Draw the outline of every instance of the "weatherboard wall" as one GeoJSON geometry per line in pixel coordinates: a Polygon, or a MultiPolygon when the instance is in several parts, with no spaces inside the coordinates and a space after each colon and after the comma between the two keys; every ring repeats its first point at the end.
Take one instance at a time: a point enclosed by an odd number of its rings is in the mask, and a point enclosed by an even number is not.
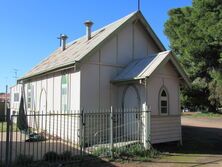
{"type": "MultiPolygon", "coordinates": [[[[48,75],[40,77],[27,81],[24,85],[24,91],[25,107],[26,107],[28,111],[38,111],[42,110],[40,102],[41,102],[41,95],[42,95],[44,91],[46,95],[46,111],[49,112],[60,112],[61,108],[61,75],[67,73],[68,75],[69,86],[68,89],[68,107],[70,111],[79,110],[80,110],[80,72],[74,72],[74,70],[62,73],[61,72],[48,75]],[[28,108],[27,103],[28,103],[27,90],[28,84],[32,85],[31,86],[31,108],[28,108]]],[[[21,84],[20,84],[11,88],[11,97],[15,96],[13,94],[19,92],[21,97],[21,84]]],[[[11,98],[11,109],[17,111],[18,111],[19,106],[19,102],[15,102],[14,103],[13,98],[11,98]]]]}
{"type": "Polygon", "coordinates": [[[148,90],[147,88],[148,100],[147,98],[148,103],[151,107],[151,139],[152,143],[160,143],[172,141],[180,141],[181,139],[181,114],[179,96],[179,91],[180,89],[178,75],[175,71],[173,66],[171,62],[169,62],[164,65],[162,65],[160,69],[154,72],[154,73],[148,80],[148,90]],[[169,111],[168,115],[161,115],[159,109],[160,111],[159,104],[159,93],[162,87],[164,87],[167,91],[168,95],[169,105],[168,109],[169,111]]]}
{"type": "Polygon", "coordinates": [[[157,71],[153,72],[155,73],[148,79],[147,87],[149,88],[147,90],[148,98],[147,100],[152,109],[152,115],[160,115],[159,110],[159,93],[162,87],[163,89],[163,86],[166,90],[168,94],[169,102],[169,106],[168,111],[169,109],[169,115],[180,115],[179,102],[179,91],[180,87],[179,86],[179,82],[178,75],[173,68],[172,64],[169,62],[163,66],[157,71]]]}
{"type": "MultiPolygon", "coordinates": [[[[43,76],[27,81],[24,85],[24,97],[25,101],[24,105],[27,110],[27,114],[28,114],[33,116],[28,116],[28,122],[30,127],[43,129],[48,131],[47,132],[61,137],[65,139],[72,140],[78,143],[78,137],[77,133],[79,128],[79,116],[71,117],[57,116],[41,116],[36,118],[37,122],[34,120],[34,114],[64,113],[64,111],[61,111],[61,78],[62,74],[68,74],[69,87],[68,88],[68,106],[69,110],[68,113],[80,113],[80,72],[75,72],[72,70],[68,70],[70,71],[65,71],[47,75],[43,76]],[[31,108],[28,108],[28,100],[27,93],[28,95],[27,89],[29,83],[31,86],[32,92],[31,108]],[[72,125],[72,128],[69,126],[72,125]],[[43,105],[47,105],[44,107],[43,105]]],[[[19,102],[14,102],[12,99],[11,106],[11,112],[17,114],[19,110],[19,102]]],[[[21,85],[17,85],[11,88],[11,97],[15,93],[19,91],[21,97],[21,85]]]]}
{"type": "Polygon", "coordinates": [[[139,22],[135,22],[127,25],[104,43],[101,48],[97,50],[85,61],[81,62],[81,106],[86,109],[110,108],[111,104],[114,107],[121,107],[116,99],[119,99],[118,94],[118,87],[112,85],[110,82],[128,63],[135,59],[141,58],[156,53],[160,51],[143,27],[139,22]]]}
{"type": "MultiPolygon", "coordinates": [[[[27,83],[31,83],[33,91],[33,98],[31,111],[37,111],[41,110],[40,97],[43,90],[46,92],[46,97],[47,101],[46,106],[46,112],[55,111],[61,111],[61,75],[68,72],[69,80],[69,84],[68,105],[71,111],[83,109],[91,112],[110,108],[111,105],[115,108],[122,108],[122,99],[124,91],[128,85],[114,85],[109,82],[127,65],[127,64],[133,60],[154,54],[160,52],[157,46],[139,22],[133,22],[126,25],[112,36],[104,41],[102,46],[96,50],[84,60],[80,62],[80,72],[75,72],[72,70],[50,74],[49,75],[36,78],[27,82],[25,86],[26,95],[27,93],[27,83]]],[[[177,74],[170,63],[163,66],[150,77],[147,82],[147,91],[144,84],[138,83],[134,85],[138,91],[140,98],[140,108],[145,103],[151,106],[152,113],[151,122],[151,139],[153,143],[169,141],[180,140],[180,128],[179,91],[179,82],[177,74]],[[159,111],[158,101],[159,92],[162,86],[166,87],[169,94],[169,116],[160,116],[159,111]]],[[[76,120],[75,125],[77,130],[79,127],[79,120],[76,120]]],[[[94,120],[96,124],[101,126],[102,122],[98,120],[94,120]]],[[[93,130],[85,134],[89,136],[95,133],[93,130]]],[[[18,110],[18,105],[14,104],[13,110],[18,110]]],[[[59,128],[64,128],[62,123],[59,128]]],[[[56,121],[61,123],[63,120],[56,121]]],[[[13,87],[12,92],[15,91],[13,87]]]]}
{"type": "Polygon", "coordinates": [[[151,119],[151,143],[153,144],[166,142],[175,141],[180,141],[181,139],[181,117],[179,116],[175,116],[172,115],[168,116],[152,116],[151,119]]]}
{"type": "MultiPolygon", "coordinates": [[[[81,80],[81,98],[80,103],[82,108],[87,112],[95,112],[99,110],[105,112],[110,109],[110,105],[114,108],[122,108],[122,104],[121,104],[123,93],[125,86],[117,86],[112,84],[111,81],[128,63],[134,60],[145,56],[149,56],[149,54],[159,52],[156,46],[149,43],[154,43],[145,31],[138,22],[136,23],[131,23],[127,25],[110,38],[106,40],[100,48],[99,48],[84,61],[80,62],[81,80]]],[[[86,118],[86,125],[93,127],[99,126],[100,127],[106,127],[104,120],[96,118],[95,119],[91,118],[91,121],[88,122],[86,118]]],[[[87,129],[87,127],[85,132],[86,136],[93,136],[97,133],[96,129],[87,129]]]]}

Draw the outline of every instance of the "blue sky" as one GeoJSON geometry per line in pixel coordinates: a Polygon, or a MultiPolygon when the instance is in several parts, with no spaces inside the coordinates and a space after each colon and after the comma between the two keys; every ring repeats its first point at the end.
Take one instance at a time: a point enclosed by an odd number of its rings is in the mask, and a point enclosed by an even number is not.
{"type": "MultiPolygon", "coordinates": [[[[137,10],[137,0],[56,0],[0,0],[0,4],[1,8],[0,13],[0,53],[1,61],[0,84],[0,92],[3,92],[7,83],[10,87],[16,83],[14,68],[18,70],[17,76],[20,77],[46,57],[55,49],[59,46],[59,40],[56,39],[60,33],[66,33],[69,37],[68,41],[71,41],[85,34],[85,29],[83,22],[88,19],[92,20],[94,22],[93,29],[94,30],[114,21],[136,10],[137,10]]],[[[168,17],[167,13],[170,9],[180,7],[191,6],[193,0],[141,0],[141,11],[150,24],[153,29],[165,46],[167,48],[169,48],[169,43],[163,32],[165,23],[168,17]]]]}

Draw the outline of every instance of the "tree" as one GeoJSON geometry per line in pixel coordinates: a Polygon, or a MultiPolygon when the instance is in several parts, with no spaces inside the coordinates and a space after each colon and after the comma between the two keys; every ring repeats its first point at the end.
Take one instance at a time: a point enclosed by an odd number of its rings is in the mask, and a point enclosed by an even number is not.
{"type": "Polygon", "coordinates": [[[168,37],[170,41],[171,46],[170,46],[174,53],[178,56],[180,61],[182,65],[193,82],[191,89],[183,89],[183,100],[184,104],[197,107],[204,107],[211,111],[216,111],[217,107],[222,105],[221,94],[222,96],[222,84],[221,86],[222,77],[220,77],[221,73],[222,65],[222,0],[193,0],[193,3],[191,7],[188,7],[173,9],[169,11],[169,18],[165,24],[165,33],[168,37]]]}
{"type": "Polygon", "coordinates": [[[209,97],[210,102],[211,100],[212,105],[216,105],[217,107],[217,108],[221,106],[222,102],[222,72],[214,71],[212,71],[211,75],[213,79],[210,83],[209,86],[209,90],[210,88],[211,93],[209,97]]]}

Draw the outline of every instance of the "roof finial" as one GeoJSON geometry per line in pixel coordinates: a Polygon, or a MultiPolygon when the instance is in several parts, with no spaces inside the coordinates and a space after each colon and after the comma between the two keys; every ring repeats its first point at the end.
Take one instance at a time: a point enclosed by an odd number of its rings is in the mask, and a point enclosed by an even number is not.
{"type": "Polygon", "coordinates": [[[140,0],[138,0],[138,11],[140,11],[140,0]]]}

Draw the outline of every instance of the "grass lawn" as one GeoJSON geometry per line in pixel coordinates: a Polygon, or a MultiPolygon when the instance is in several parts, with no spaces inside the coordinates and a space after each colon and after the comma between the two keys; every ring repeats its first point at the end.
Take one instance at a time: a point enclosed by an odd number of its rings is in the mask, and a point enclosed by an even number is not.
{"type": "MultiPolygon", "coordinates": [[[[0,132],[6,132],[7,130],[7,123],[5,122],[0,122],[0,132]]],[[[17,124],[13,124],[13,132],[19,131],[19,130],[16,125],[17,124]]],[[[10,130],[11,132],[11,129],[10,130]]]]}

